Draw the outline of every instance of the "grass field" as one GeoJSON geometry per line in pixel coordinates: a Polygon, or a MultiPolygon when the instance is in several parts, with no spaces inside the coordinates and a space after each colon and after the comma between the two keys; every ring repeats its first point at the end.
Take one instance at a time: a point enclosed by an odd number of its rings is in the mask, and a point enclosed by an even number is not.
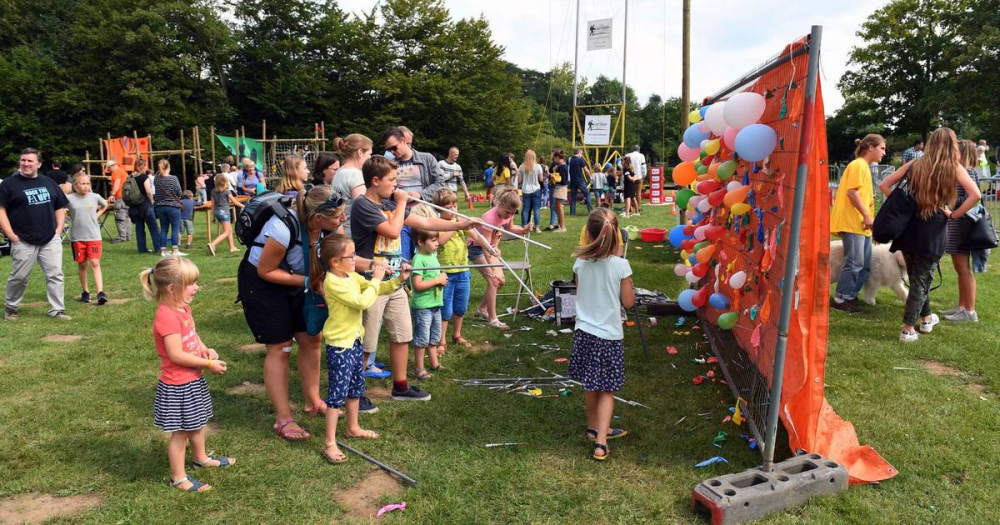
{"type": "MultiPolygon", "coordinates": [[[[421,386],[435,396],[430,403],[403,404],[382,399],[387,382],[368,382],[381,411],[364,417],[365,424],[383,434],[381,440],[352,444],[419,480],[418,487],[392,490],[373,476],[377,468],[350,454],[348,463],[331,467],[321,457],[323,421],[301,414],[302,398],[295,372],[291,391],[297,419],[317,437],[303,443],[289,444],[273,436],[271,408],[261,388],[263,355],[239,348],[253,342],[238,305],[233,304],[238,253],[209,257],[202,231],[190,258],[200,266],[202,289],[192,307],[201,337],[230,363],[228,375],[208,377],[216,409],[208,449],[239,458],[235,468],[197,472],[198,478],[216,486],[210,493],[195,495],[169,489],[165,438],[152,424],[152,405],[159,368],[150,333],[154,305],[141,299],[136,275],[158,258],[134,253],[134,244],[105,244],[104,269],[109,296],[126,302],[101,307],[80,305],[75,266],[65,250],[66,296],[71,323],[47,319],[42,274],[36,269],[18,322],[0,323],[0,521],[12,519],[10,498],[31,493],[65,496],[90,495],[96,505],[59,519],[74,522],[191,522],[232,523],[349,521],[391,502],[406,501],[409,508],[382,518],[389,523],[585,523],[693,522],[688,506],[692,488],[704,478],[757,466],[761,456],[736,437],[736,426],[720,423],[733,399],[725,386],[690,382],[707,367],[693,362],[701,332],[674,328],[675,318],[665,318],[647,331],[653,357],[645,360],[635,327],[626,329],[627,377],[622,397],[642,402],[652,409],[617,405],[615,425],[629,429],[630,436],[611,443],[612,457],[603,464],[590,460],[581,393],[565,398],[539,399],[458,387],[450,379],[538,373],[536,365],[561,373],[567,367],[552,360],[570,355],[571,335],[547,336],[548,324],[518,319],[509,337],[469,321],[465,335],[477,346],[471,351],[452,346],[443,363],[447,368],[421,386]],[[693,464],[720,453],[731,463],[696,470],[693,464]],[[721,451],[710,444],[719,429],[731,435],[721,451]],[[46,342],[51,335],[81,336],[76,342],[46,342]],[[557,344],[561,351],[543,354],[533,343],[557,344]],[[523,442],[516,448],[483,448],[492,442],[523,442]],[[667,355],[668,344],[679,348],[679,355],[667,355]]],[[[911,346],[897,342],[902,305],[889,291],[879,294],[879,305],[858,316],[832,311],[826,383],[828,399],[841,416],[854,423],[862,443],[873,445],[901,474],[879,486],[862,486],[765,520],[770,523],[984,523],[1000,521],[996,498],[1000,481],[994,461],[1000,454],[996,322],[1000,278],[995,268],[980,277],[979,324],[943,326],[911,346]]],[[[570,233],[537,235],[553,250],[532,249],[534,288],[543,293],[551,280],[571,277],[572,251],[583,215],[569,220],[570,233]]],[[[671,271],[676,255],[667,248],[638,243],[628,251],[637,285],[674,295],[683,284],[671,271]]],[[[946,262],[943,286],[931,296],[936,310],[956,303],[955,274],[946,262]]],[[[666,208],[646,207],[642,216],[627,223],[645,227],[674,223],[666,208]]],[[[473,278],[473,308],[482,294],[482,279],[473,278]]],[[[2,258],[0,275],[7,276],[11,260],[2,258]]],[[[518,251],[511,243],[504,254],[518,251]]]]}

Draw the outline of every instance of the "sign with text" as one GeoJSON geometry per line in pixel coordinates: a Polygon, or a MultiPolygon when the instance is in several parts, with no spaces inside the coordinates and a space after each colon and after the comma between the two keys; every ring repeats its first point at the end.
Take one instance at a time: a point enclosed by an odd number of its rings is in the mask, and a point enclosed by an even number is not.
{"type": "Polygon", "coordinates": [[[610,143],[611,129],[611,115],[587,115],[585,118],[583,143],[586,145],[607,145],[610,143]]]}
{"type": "Polygon", "coordinates": [[[590,51],[612,49],[612,28],[613,18],[599,20],[589,21],[587,25],[587,50],[590,51]]]}

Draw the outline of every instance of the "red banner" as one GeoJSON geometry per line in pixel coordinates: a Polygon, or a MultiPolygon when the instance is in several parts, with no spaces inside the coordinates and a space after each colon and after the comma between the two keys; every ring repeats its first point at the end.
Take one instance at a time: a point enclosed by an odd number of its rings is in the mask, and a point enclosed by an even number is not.
{"type": "Polygon", "coordinates": [[[150,146],[151,140],[149,136],[138,138],[124,136],[122,137],[108,140],[104,140],[105,148],[105,160],[113,160],[120,166],[130,173],[134,170],[135,162],[140,155],[149,163],[150,161],[150,146]]]}

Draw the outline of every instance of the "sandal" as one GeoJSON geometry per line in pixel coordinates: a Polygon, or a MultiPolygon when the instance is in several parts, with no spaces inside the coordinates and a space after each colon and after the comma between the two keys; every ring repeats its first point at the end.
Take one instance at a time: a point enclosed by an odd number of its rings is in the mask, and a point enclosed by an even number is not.
{"type": "Polygon", "coordinates": [[[598,443],[595,443],[591,457],[595,460],[600,461],[604,461],[609,457],[610,453],[606,445],[598,443]],[[597,451],[601,451],[604,453],[599,455],[597,451]]]}
{"type": "Polygon", "coordinates": [[[287,428],[289,424],[298,424],[292,419],[287,419],[285,420],[279,420],[273,427],[276,434],[283,439],[290,442],[303,441],[311,438],[311,435],[304,429],[300,427],[296,429],[289,429],[287,428]]]}
{"type": "Polygon", "coordinates": [[[328,463],[333,464],[344,463],[347,459],[346,455],[340,450],[336,455],[331,455],[326,451],[331,447],[327,446],[321,453],[321,455],[328,463]]]}
{"type": "Polygon", "coordinates": [[[425,368],[415,368],[415,378],[420,381],[423,381],[427,379],[433,378],[433,374],[429,373],[425,368]]]}
{"type": "Polygon", "coordinates": [[[442,365],[440,365],[436,367],[430,366],[426,367],[426,369],[432,372],[436,372],[435,373],[442,369],[442,365]]]}
{"type": "Polygon", "coordinates": [[[204,492],[211,490],[211,486],[194,479],[187,476],[179,480],[171,481],[171,486],[183,491],[190,492],[204,492]],[[186,482],[191,482],[191,487],[185,489],[181,489],[180,485],[186,482]],[[202,488],[207,486],[208,488],[201,490],[202,488]]]}
{"type": "Polygon", "coordinates": [[[483,310],[476,310],[473,317],[484,320],[489,320],[489,316],[487,311],[483,310]]]}
{"type": "Polygon", "coordinates": [[[357,434],[353,434],[349,432],[345,431],[344,436],[348,438],[373,439],[376,439],[380,437],[378,433],[372,430],[364,429],[361,433],[357,434]]]}
{"type": "MultiPolygon", "coordinates": [[[[611,440],[620,438],[625,437],[628,433],[625,429],[617,428],[611,428],[606,437],[607,440],[611,440]]],[[[595,441],[597,437],[597,431],[593,429],[587,429],[588,439],[591,441],[595,441]]]]}
{"type": "Polygon", "coordinates": [[[200,462],[196,460],[191,461],[196,468],[213,468],[226,467],[235,465],[236,461],[234,458],[209,454],[208,456],[208,460],[204,462],[200,462]],[[208,464],[209,461],[218,461],[217,465],[208,464]]]}
{"type": "Polygon", "coordinates": [[[452,340],[453,343],[458,344],[462,346],[467,348],[471,348],[473,345],[467,340],[462,337],[453,337],[452,340]]]}
{"type": "Polygon", "coordinates": [[[509,330],[509,326],[504,323],[496,318],[489,321],[489,326],[495,328],[502,330],[509,330]]]}

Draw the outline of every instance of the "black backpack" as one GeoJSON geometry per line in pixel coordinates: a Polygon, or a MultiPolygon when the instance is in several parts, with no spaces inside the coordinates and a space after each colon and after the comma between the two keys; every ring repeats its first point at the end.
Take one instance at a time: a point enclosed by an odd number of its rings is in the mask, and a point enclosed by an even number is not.
{"type": "Polygon", "coordinates": [[[263,246],[255,241],[268,221],[275,215],[287,226],[290,232],[290,240],[289,249],[300,241],[299,223],[289,210],[294,203],[293,197],[274,192],[268,192],[253,197],[245,203],[244,208],[240,211],[234,226],[235,232],[241,244],[245,246],[263,246]]]}

